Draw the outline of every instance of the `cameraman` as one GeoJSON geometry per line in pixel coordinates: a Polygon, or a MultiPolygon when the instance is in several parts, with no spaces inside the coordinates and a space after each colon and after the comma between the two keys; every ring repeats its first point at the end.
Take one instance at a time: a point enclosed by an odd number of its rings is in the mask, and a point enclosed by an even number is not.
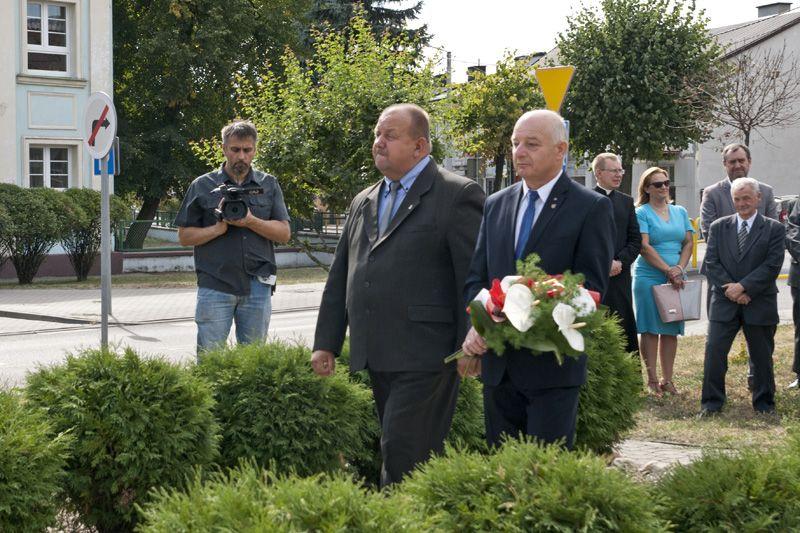
{"type": "Polygon", "coordinates": [[[232,321],[236,324],[237,343],[258,342],[266,337],[271,311],[271,296],[274,291],[276,266],[273,242],[286,243],[290,237],[289,218],[281,190],[275,177],[252,168],[251,164],[255,154],[257,135],[256,127],[250,121],[235,121],[222,128],[222,145],[225,161],[220,169],[196,178],[189,187],[175,221],[181,246],[193,246],[198,288],[195,320],[198,328],[197,343],[198,353],[226,343],[232,321]],[[256,188],[256,192],[239,195],[246,205],[243,218],[232,220],[223,216],[226,193],[218,188],[222,186],[256,188]]]}

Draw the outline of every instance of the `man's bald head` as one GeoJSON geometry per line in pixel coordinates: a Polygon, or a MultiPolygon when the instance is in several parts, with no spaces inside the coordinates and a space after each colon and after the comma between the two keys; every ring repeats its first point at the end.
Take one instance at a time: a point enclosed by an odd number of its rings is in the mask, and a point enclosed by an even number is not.
{"type": "Polygon", "coordinates": [[[517,174],[525,180],[529,187],[537,189],[560,174],[563,161],[568,149],[567,136],[562,117],[557,113],[547,110],[535,110],[524,113],[517,121],[512,136],[512,156],[517,174]]]}
{"type": "Polygon", "coordinates": [[[546,134],[547,134],[553,143],[564,142],[568,142],[566,131],[564,124],[564,120],[559,114],[549,110],[541,109],[526,112],[519,118],[515,125],[515,131],[523,122],[532,122],[546,134]]]}

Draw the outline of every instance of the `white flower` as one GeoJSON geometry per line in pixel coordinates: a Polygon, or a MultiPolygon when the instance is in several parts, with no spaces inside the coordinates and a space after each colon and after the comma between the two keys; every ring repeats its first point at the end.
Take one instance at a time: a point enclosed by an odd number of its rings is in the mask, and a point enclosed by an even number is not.
{"type": "Polygon", "coordinates": [[[575,309],[569,305],[558,303],[554,308],[552,314],[554,322],[558,325],[559,331],[563,334],[571,348],[579,352],[584,352],[584,340],[583,335],[577,330],[585,325],[585,323],[575,323],[577,314],[575,309]]]}
{"type": "Polygon", "coordinates": [[[579,294],[570,301],[570,305],[575,309],[578,317],[583,317],[587,316],[596,310],[596,305],[594,300],[587,289],[583,287],[579,287],[579,294]]]}
{"type": "Polygon", "coordinates": [[[518,283],[510,286],[506,293],[505,302],[503,310],[506,316],[513,326],[521,332],[525,332],[532,327],[534,320],[532,316],[532,309],[539,302],[534,300],[533,295],[527,285],[518,283]]]}
{"type": "Polygon", "coordinates": [[[501,281],[501,287],[504,293],[507,293],[510,287],[523,277],[521,276],[513,276],[509,275],[504,277],[501,281]]]}
{"type": "Polygon", "coordinates": [[[485,309],[487,303],[491,298],[490,294],[488,290],[484,288],[480,290],[473,300],[480,302],[485,309]]]}

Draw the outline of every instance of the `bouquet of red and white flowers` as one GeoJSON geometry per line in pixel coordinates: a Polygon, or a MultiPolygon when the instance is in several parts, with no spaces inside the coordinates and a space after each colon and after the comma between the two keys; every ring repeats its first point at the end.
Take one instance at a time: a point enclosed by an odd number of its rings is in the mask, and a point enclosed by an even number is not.
{"type": "MultiPolygon", "coordinates": [[[[539,257],[532,253],[525,261],[517,261],[518,275],[493,280],[491,289],[482,289],[468,307],[472,324],[479,335],[484,338],[488,347],[501,356],[508,345],[516,349],[527,348],[535,354],[553,352],[559,363],[563,362],[564,355],[577,357],[585,351],[584,335],[590,335],[605,319],[599,308],[600,294],[583,288],[583,275],[566,272],[551,277],[538,267],[539,257]]],[[[463,352],[459,351],[446,358],[446,363],[464,356],[463,352]]]]}

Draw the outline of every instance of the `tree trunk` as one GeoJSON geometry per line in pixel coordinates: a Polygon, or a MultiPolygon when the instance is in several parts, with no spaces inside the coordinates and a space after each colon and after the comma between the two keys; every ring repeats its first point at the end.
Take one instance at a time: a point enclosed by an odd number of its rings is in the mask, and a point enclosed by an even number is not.
{"type": "Polygon", "coordinates": [[[160,202],[160,198],[145,197],[141,208],[137,216],[136,221],[133,222],[128,230],[124,244],[124,248],[127,250],[143,248],[144,241],[155,217],[160,202]]]}
{"type": "Polygon", "coordinates": [[[633,196],[635,202],[638,196],[638,192],[632,190],[633,176],[633,160],[623,158],[622,162],[622,166],[624,170],[624,174],[622,180],[619,191],[633,196]]]}
{"type": "Polygon", "coordinates": [[[750,129],[747,129],[743,131],[744,137],[744,142],[743,144],[749,148],[750,135],[751,131],[750,129]]]}
{"type": "Polygon", "coordinates": [[[494,156],[495,175],[492,189],[492,193],[499,191],[502,187],[503,172],[505,163],[505,155],[501,153],[494,156]]]}

